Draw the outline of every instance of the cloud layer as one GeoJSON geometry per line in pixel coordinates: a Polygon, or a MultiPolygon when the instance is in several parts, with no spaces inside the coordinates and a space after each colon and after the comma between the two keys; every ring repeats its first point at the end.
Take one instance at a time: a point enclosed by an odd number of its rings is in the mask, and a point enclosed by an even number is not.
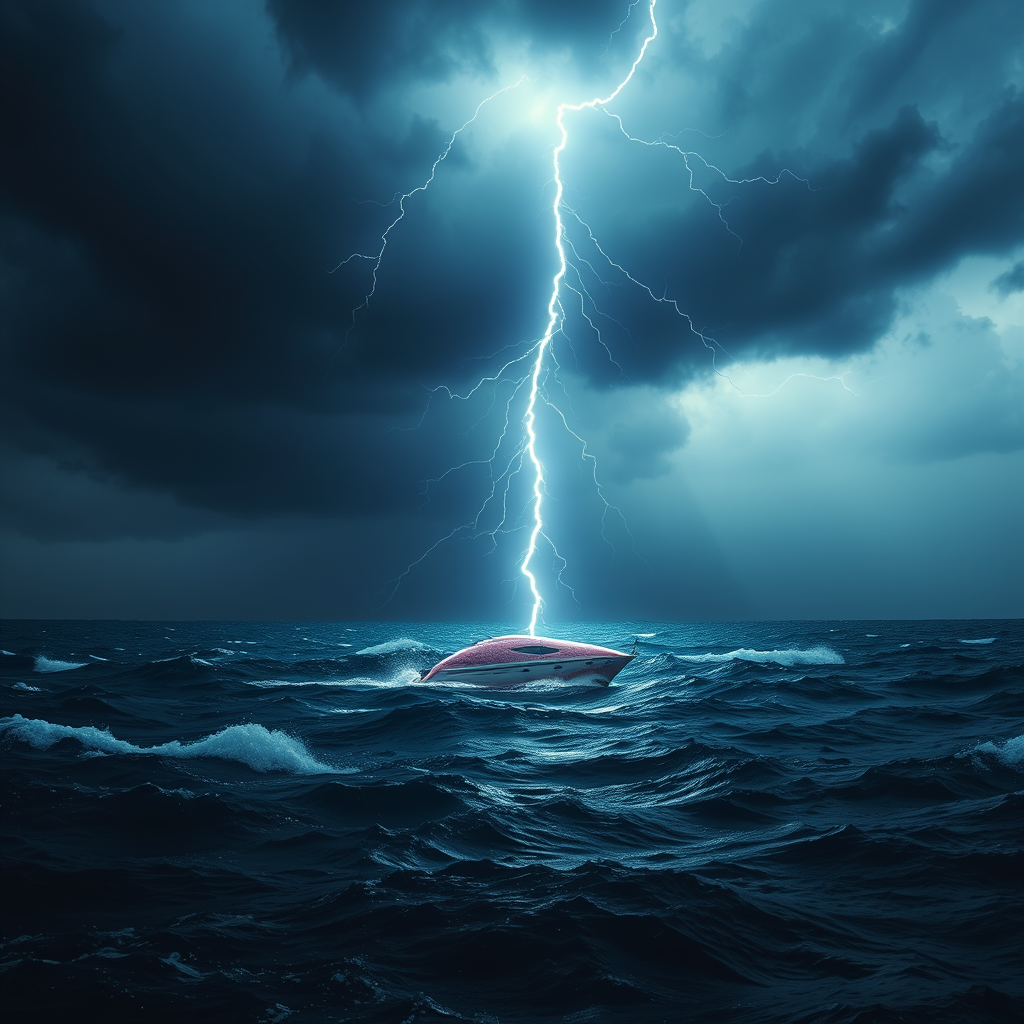
{"type": "MultiPolygon", "coordinates": [[[[319,0],[160,5],[94,0],[4,0],[0,3],[2,126],[0,181],[4,456],[24,491],[5,508],[6,527],[39,540],[183,535],[276,517],[403,517],[432,524],[435,536],[468,519],[492,480],[480,461],[492,448],[513,385],[466,402],[450,400],[540,336],[554,262],[550,208],[554,102],[585,97],[621,78],[645,30],[644,5],[517,0],[488,5],[455,0],[346,5],[319,0]],[[421,183],[451,134],[483,98],[524,74],[531,80],[487,105],[391,236],[372,301],[354,315],[371,285],[368,261],[344,257],[373,251],[396,209],[389,200],[421,183]],[[133,497],[109,518],[100,513],[102,491],[133,497]],[[93,510],[76,517],[38,513],[63,502],[93,510]],[[429,489],[425,482],[464,462],[475,463],[429,489]]],[[[622,484],[664,476],[690,431],[670,396],[735,360],[844,356],[872,351],[901,315],[902,296],[979,254],[1011,261],[991,286],[1002,296],[1020,291],[1024,219],[1024,100],[1017,67],[1024,9],[1012,0],[859,5],[765,0],[728,19],[713,5],[659,3],[660,36],[615,113],[574,113],[564,162],[576,292],[554,352],[576,389],[581,418],[601,427],[609,480],[622,484]]],[[[922,460],[937,445],[964,453],[1020,444],[1019,433],[976,404],[918,443],[922,460]]],[[[579,460],[572,438],[550,457],[579,460]]],[[[592,501],[567,483],[562,501],[592,501]]]]}

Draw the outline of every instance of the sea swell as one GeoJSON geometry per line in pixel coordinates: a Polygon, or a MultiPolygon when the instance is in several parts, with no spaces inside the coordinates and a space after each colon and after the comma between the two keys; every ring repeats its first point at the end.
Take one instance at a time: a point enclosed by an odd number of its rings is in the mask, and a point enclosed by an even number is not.
{"type": "Polygon", "coordinates": [[[184,743],[176,740],[145,748],[116,738],[107,730],[89,726],[72,727],[35,719],[28,719],[17,714],[9,718],[0,719],[0,735],[19,740],[38,750],[46,750],[66,739],[73,739],[88,750],[103,754],[146,755],[183,759],[209,757],[238,761],[260,772],[280,770],[304,774],[328,773],[335,770],[314,758],[300,741],[279,730],[269,730],[258,724],[233,725],[202,739],[184,743]]]}
{"type": "Polygon", "coordinates": [[[0,805],[5,815],[3,924],[0,947],[8,1020],[348,1022],[383,1024],[437,1020],[643,1024],[682,1019],[709,1024],[859,1024],[882,1022],[1003,1024],[1022,1016],[1024,754],[1024,630],[1012,623],[607,624],[578,627],[575,634],[624,650],[638,640],[637,658],[607,688],[545,684],[508,692],[421,684],[418,671],[483,635],[516,631],[505,625],[50,624],[6,627],[0,664],[0,805]],[[42,654],[91,663],[80,670],[33,674],[42,654]]]}

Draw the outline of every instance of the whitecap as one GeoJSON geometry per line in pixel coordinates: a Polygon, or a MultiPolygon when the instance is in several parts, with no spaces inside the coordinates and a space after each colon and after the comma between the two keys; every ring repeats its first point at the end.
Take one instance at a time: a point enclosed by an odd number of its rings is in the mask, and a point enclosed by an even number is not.
{"type": "Polygon", "coordinates": [[[41,692],[39,687],[32,686],[22,682],[15,682],[12,688],[16,690],[28,692],[41,692]]]}
{"type": "Polygon", "coordinates": [[[41,655],[35,658],[35,664],[34,671],[38,673],[55,673],[73,670],[83,667],[89,663],[87,662],[81,663],[48,658],[41,655]]]}
{"type": "Polygon", "coordinates": [[[978,752],[993,755],[1005,764],[1014,768],[1018,768],[1024,765],[1024,734],[1007,740],[1001,744],[997,744],[991,741],[979,744],[974,749],[978,752]]]}
{"type": "Polygon", "coordinates": [[[962,639],[958,641],[963,644],[982,645],[986,645],[994,643],[996,639],[994,636],[990,638],[972,639],[962,639]]]}
{"type": "Polygon", "coordinates": [[[246,685],[262,688],[293,687],[367,687],[390,688],[418,685],[437,686],[434,682],[424,683],[417,670],[409,668],[398,671],[391,679],[374,679],[363,676],[353,676],[348,678],[303,680],[282,680],[272,679],[247,681],[246,685]]]}
{"type": "Polygon", "coordinates": [[[385,654],[409,651],[428,650],[428,646],[411,638],[400,638],[365,648],[355,652],[360,655],[373,654],[385,654]]]}
{"type": "Polygon", "coordinates": [[[651,638],[659,634],[656,633],[634,633],[633,636],[644,639],[651,638]]]}
{"type": "Polygon", "coordinates": [[[109,659],[94,655],[89,655],[90,658],[94,660],[104,662],[109,661],[109,659]]]}
{"type": "Polygon", "coordinates": [[[14,652],[10,652],[6,650],[0,650],[0,654],[7,656],[17,656],[14,652]]]}
{"type": "Polygon", "coordinates": [[[318,774],[332,772],[332,768],[313,757],[302,742],[280,730],[270,730],[259,724],[252,723],[230,726],[202,739],[184,743],[176,740],[150,747],[142,747],[115,737],[107,730],[91,726],[75,727],[56,724],[43,720],[27,719],[17,714],[12,717],[0,720],[0,733],[13,736],[37,749],[44,750],[67,738],[72,738],[91,751],[107,754],[154,755],[173,758],[213,757],[241,762],[260,772],[282,770],[302,774],[318,774]]]}
{"type": "Polygon", "coordinates": [[[714,663],[740,661],[761,664],[773,663],[788,667],[799,665],[834,665],[845,664],[843,656],[829,647],[817,646],[809,649],[789,649],[765,651],[750,649],[740,649],[727,653],[719,654],[677,655],[680,659],[701,663],[714,663]]]}

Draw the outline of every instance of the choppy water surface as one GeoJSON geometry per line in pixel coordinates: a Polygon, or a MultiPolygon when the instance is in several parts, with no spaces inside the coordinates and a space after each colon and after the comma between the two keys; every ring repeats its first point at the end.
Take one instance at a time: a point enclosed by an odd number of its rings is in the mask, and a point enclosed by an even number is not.
{"type": "Polygon", "coordinates": [[[513,631],[507,624],[4,623],[0,663],[4,895],[0,960],[6,1020],[373,1021],[1020,1021],[1024,1014],[1024,628],[1020,621],[924,623],[590,624],[545,632],[627,649],[639,633],[638,659],[607,688],[538,683],[502,691],[419,683],[419,670],[484,635],[513,631]]]}

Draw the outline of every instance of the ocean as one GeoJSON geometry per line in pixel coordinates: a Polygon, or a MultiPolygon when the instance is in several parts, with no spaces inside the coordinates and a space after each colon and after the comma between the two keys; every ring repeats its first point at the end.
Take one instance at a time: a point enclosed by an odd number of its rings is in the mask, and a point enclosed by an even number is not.
{"type": "Polygon", "coordinates": [[[607,687],[539,681],[505,690],[420,682],[420,670],[484,636],[517,631],[513,624],[5,621],[0,632],[0,746],[3,818],[0,989],[4,1021],[427,1022],[951,1022],[1024,1021],[1024,625],[1020,620],[955,622],[589,623],[546,627],[544,634],[637,651],[637,658],[607,687]]]}

